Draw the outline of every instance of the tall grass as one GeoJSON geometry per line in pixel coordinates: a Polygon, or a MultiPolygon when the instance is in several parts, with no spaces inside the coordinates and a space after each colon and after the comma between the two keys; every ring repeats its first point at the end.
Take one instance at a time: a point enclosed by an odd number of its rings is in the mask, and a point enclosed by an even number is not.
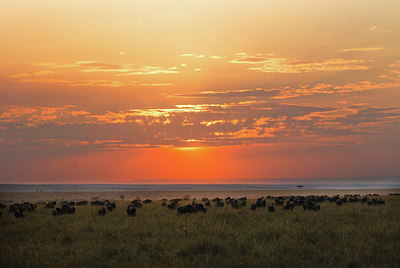
{"type": "Polygon", "coordinates": [[[176,212],[161,207],[160,202],[147,205],[137,210],[137,217],[128,217],[126,213],[127,201],[118,201],[116,210],[103,217],[96,215],[99,207],[89,206],[77,207],[76,215],[65,215],[53,217],[49,209],[39,208],[38,212],[29,212],[25,218],[15,219],[13,214],[4,211],[0,223],[0,267],[322,267],[398,267],[400,263],[400,197],[385,197],[386,206],[369,206],[359,203],[352,204],[348,203],[338,207],[333,203],[322,203],[320,212],[306,211],[297,206],[293,211],[285,211],[280,208],[274,213],[268,213],[266,209],[260,209],[254,212],[247,207],[239,210],[233,210],[229,207],[219,208],[211,207],[206,214],[185,215],[177,216],[176,212]]]}

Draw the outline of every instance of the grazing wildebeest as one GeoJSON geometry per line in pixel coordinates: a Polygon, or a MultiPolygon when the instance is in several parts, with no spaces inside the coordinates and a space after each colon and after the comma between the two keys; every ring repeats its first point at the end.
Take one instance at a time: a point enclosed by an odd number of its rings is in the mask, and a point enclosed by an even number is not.
{"type": "Polygon", "coordinates": [[[342,200],[341,199],[337,199],[336,201],[336,205],[339,206],[343,205],[342,204],[342,200]]]}
{"type": "Polygon", "coordinates": [[[260,197],[262,198],[258,198],[256,202],[256,204],[258,208],[261,207],[266,207],[266,201],[264,197],[260,197]]]}
{"type": "Polygon", "coordinates": [[[313,211],[315,212],[320,210],[320,205],[318,204],[314,204],[312,208],[313,211]]]}
{"type": "Polygon", "coordinates": [[[128,205],[127,210],[128,217],[129,216],[135,216],[136,214],[136,208],[134,206],[128,205]]]}
{"type": "Polygon", "coordinates": [[[52,211],[52,215],[54,216],[58,216],[63,214],[63,213],[60,208],[56,208],[56,209],[52,211]]]}
{"type": "Polygon", "coordinates": [[[108,211],[113,211],[114,208],[116,208],[116,204],[114,203],[108,203],[107,202],[106,207],[108,211]]]}
{"type": "Polygon", "coordinates": [[[25,217],[25,215],[23,211],[24,210],[17,209],[14,213],[15,218],[20,218],[25,217]]]}
{"type": "Polygon", "coordinates": [[[106,215],[106,211],[104,207],[103,207],[99,210],[98,211],[98,215],[101,216],[105,216],[106,215]]]}
{"type": "Polygon", "coordinates": [[[204,205],[208,207],[212,206],[211,205],[211,203],[208,199],[206,200],[204,205]]]}
{"type": "Polygon", "coordinates": [[[90,204],[92,205],[99,206],[103,206],[106,204],[104,203],[106,202],[97,200],[95,201],[91,201],[90,204]]]}
{"type": "Polygon", "coordinates": [[[250,207],[251,211],[255,211],[257,209],[257,205],[253,203],[252,205],[251,203],[251,209],[250,207]]]}
{"type": "Polygon", "coordinates": [[[288,201],[283,208],[286,210],[293,210],[294,206],[295,206],[294,202],[290,201],[288,201]]]}
{"type": "Polygon", "coordinates": [[[149,204],[153,202],[151,201],[153,200],[147,199],[142,202],[145,204],[149,204]]]}
{"type": "Polygon", "coordinates": [[[166,201],[162,201],[161,205],[162,207],[166,207],[167,205],[166,201]]]}
{"type": "Polygon", "coordinates": [[[242,207],[240,202],[239,201],[235,199],[231,199],[230,202],[232,210],[233,209],[238,209],[242,207]]]}
{"type": "Polygon", "coordinates": [[[47,202],[49,203],[45,204],[44,208],[54,208],[57,203],[57,201],[50,201],[52,202],[47,202]]]}
{"type": "Polygon", "coordinates": [[[76,208],[72,206],[68,205],[62,205],[61,208],[60,208],[63,214],[75,214],[76,210],[76,208]]]}
{"type": "Polygon", "coordinates": [[[269,204],[267,208],[268,208],[268,212],[275,212],[275,208],[274,204],[269,204]]]}
{"type": "Polygon", "coordinates": [[[174,202],[170,202],[172,203],[169,203],[167,207],[169,207],[167,208],[173,210],[177,208],[178,204],[179,203],[174,202]]]}
{"type": "Polygon", "coordinates": [[[284,205],[284,199],[281,197],[279,197],[275,199],[275,203],[277,207],[278,206],[284,205]]]}
{"type": "Polygon", "coordinates": [[[188,214],[201,212],[206,213],[207,211],[202,204],[196,204],[192,205],[188,205],[180,207],[177,210],[177,215],[188,214]]]}
{"type": "Polygon", "coordinates": [[[135,207],[136,208],[140,208],[144,205],[142,205],[142,201],[138,199],[134,200],[129,204],[135,207]]]}
{"type": "Polygon", "coordinates": [[[88,204],[88,201],[79,201],[75,203],[77,204],[75,205],[79,206],[83,206],[88,204]]]}
{"type": "Polygon", "coordinates": [[[218,199],[216,203],[217,207],[224,207],[224,202],[223,201],[219,199],[219,201],[218,199]]]}

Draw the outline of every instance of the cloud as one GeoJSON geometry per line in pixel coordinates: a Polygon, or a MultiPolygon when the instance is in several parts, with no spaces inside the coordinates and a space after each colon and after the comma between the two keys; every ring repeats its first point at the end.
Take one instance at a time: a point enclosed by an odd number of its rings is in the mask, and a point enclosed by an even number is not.
{"type": "Polygon", "coordinates": [[[356,70],[368,70],[371,68],[368,64],[368,60],[354,59],[349,59],[335,58],[322,61],[301,61],[291,60],[286,58],[269,57],[274,54],[258,54],[240,53],[235,55],[235,59],[231,60],[230,63],[239,64],[247,64],[253,66],[246,69],[260,72],[273,73],[305,73],[319,71],[333,71],[356,70]]]}
{"type": "Polygon", "coordinates": [[[218,91],[206,91],[198,93],[190,94],[179,94],[173,95],[173,97],[177,97],[200,98],[232,98],[255,97],[271,97],[279,95],[280,91],[279,89],[266,89],[259,88],[255,89],[251,89],[233,90],[217,92],[218,91]]]}
{"type": "Polygon", "coordinates": [[[142,66],[144,67],[133,69],[125,69],[122,71],[120,71],[125,73],[123,74],[119,74],[120,76],[131,75],[146,75],[165,74],[173,74],[180,73],[177,71],[177,67],[171,67],[167,68],[152,66],[142,66]]]}
{"type": "Polygon", "coordinates": [[[202,59],[206,58],[213,59],[221,59],[226,57],[222,56],[218,56],[216,55],[208,56],[204,54],[188,53],[184,54],[182,54],[178,56],[185,57],[192,57],[202,59]]]}
{"type": "Polygon", "coordinates": [[[367,52],[372,51],[383,50],[386,48],[382,47],[365,47],[363,48],[350,48],[337,50],[337,52],[367,52]]]}
{"type": "Polygon", "coordinates": [[[41,71],[32,72],[26,73],[21,73],[10,75],[9,78],[21,78],[30,77],[45,76],[50,74],[54,74],[58,72],[51,70],[43,70],[41,71]]]}
{"type": "Polygon", "coordinates": [[[144,83],[139,85],[143,86],[169,86],[174,84],[171,83],[144,83]]]}
{"type": "Polygon", "coordinates": [[[42,78],[32,78],[28,79],[23,79],[19,81],[24,82],[36,83],[53,84],[57,84],[71,86],[89,86],[110,87],[117,87],[132,86],[136,85],[136,81],[122,82],[123,81],[111,80],[102,79],[100,80],[75,80],[77,81],[71,80],[62,79],[42,78]]]}
{"type": "Polygon", "coordinates": [[[120,73],[119,75],[143,75],[164,74],[179,73],[176,66],[171,67],[167,67],[147,66],[136,67],[131,64],[127,64],[119,65],[86,60],[84,61],[78,61],[71,63],[60,63],[46,62],[36,63],[32,65],[43,67],[47,67],[59,69],[66,68],[64,69],[74,68],[78,68],[80,72],[89,73],[95,72],[99,72],[120,73]]]}
{"type": "Polygon", "coordinates": [[[195,141],[205,146],[213,146],[270,143],[308,143],[318,144],[357,143],[362,142],[364,136],[378,135],[400,122],[400,108],[384,108],[360,106],[323,107],[277,103],[262,101],[246,101],[222,103],[176,105],[166,108],[136,109],[138,108],[93,113],[74,106],[52,107],[30,106],[0,106],[0,135],[2,139],[1,146],[30,146],[45,147],[63,146],[93,149],[153,147],[168,146],[187,146],[195,141]]]}

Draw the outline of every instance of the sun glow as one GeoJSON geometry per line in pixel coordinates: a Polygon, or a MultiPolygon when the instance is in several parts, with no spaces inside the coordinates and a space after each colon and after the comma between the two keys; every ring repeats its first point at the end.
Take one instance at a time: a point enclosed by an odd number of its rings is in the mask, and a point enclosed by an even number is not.
{"type": "Polygon", "coordinates": [[[176,149],[176,150],[187,151],[193,151],[200,150],[204,147],[179,147],[177,148],[176,149]]]}

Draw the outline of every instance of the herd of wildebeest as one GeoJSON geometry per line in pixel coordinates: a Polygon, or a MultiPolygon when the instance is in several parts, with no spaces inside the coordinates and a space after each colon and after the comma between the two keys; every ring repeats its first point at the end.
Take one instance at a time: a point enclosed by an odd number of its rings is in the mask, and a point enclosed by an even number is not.
{"type": "MultiPolygon", "coordinates": [[[[292,210],[297,206],[301,207],[305,210],[310,210],[316,212],[321,209],[320,203],[329,202],[334,203],[338,206],[348,203],[364,203],[371,206],[385,205],[385,201],[376,194],[369,194],[362,197],[358,194],[335,196],[319,195],[299,196],[270,196],[257,198],[250,205],[250,210],[253,211],[261,209],[265,209],[269,212],[274,212],[280,207],[285,210],[292,210]]],[[[104,216],[108,213],[116,209],[116,203],[108,200],[103,201],[98,200],[94,201],[54,201],[34,203],[27,202],[21,203],[15,203],[8,206],[0,203],[0,209],[4,209],[14,214],[15,218],[22,218],[26,216],[28,212],[37,212],[38,205],[46,209],[52,209],[52,216],[58,216],[66,214],[75,214],[76,207],[89,205],[93,206],[102,207],[96,212],[100,216],[104,216]]],[[[161,206],[171,210],[176,211],[177,215],[199,213],[199,212],[206,213],[208,208],[213,206],[218,207],[230,206],[233,209],[242,209],[248,206],[248,201],[247,197],[235,198],[228,197],[224,199],[218,198],[211,199],[207,198],[202,198],[201,200],[185,198],[165,199],[161,199],[161,206]],[[190,204],[183,205],[181,204],[189,201],[190,204]]],[[[126,210],[128,216],[136,216],[136,210],[143,207],[144,204],[150,204],[154,202],[150,199],[142,200],[138,198],[129,203],[126,210]]],[[[0,218],[4,214],[0,211],[0,218]]],[[[400,195],[399,193],[389,195],[400,195]]]]}

